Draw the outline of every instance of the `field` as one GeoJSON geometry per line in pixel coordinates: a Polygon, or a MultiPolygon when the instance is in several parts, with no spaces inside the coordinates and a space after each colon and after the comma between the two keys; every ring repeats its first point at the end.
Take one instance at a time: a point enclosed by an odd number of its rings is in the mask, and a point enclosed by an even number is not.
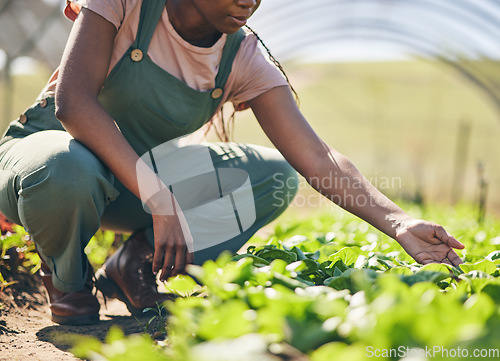
{"type": "MultiPolygon", "coordinates": [[[[500,350],[497,343],[500,329],[500,221],[488,217],[480,226],[475,219],[475,209],[463,205],[453,208],[423,208],[409,204],[402,205],[410,214],[441,223],[467,247],[458,253],[466,263],[456,268],[438,264],[423,266],[415,264],[395,242],[358,219],[338,209],[313,213],[306,217],[292,209],[250,241],[250,246],[240,251],[240,256],[223,255],[216,262],[208,261],[201,267],[189,268],[190,276],[175,277],[165,284],[165,289],[182,297],[166,305],[169,315],[162,309],[151,321],[125,321],[127,317],[118,316],[97,328],[86,327],[84,333],[76,327],[48,327],[37,333],[42,341],[51,343],[63,351],[71,350],[77,357],[96,360],[141,360],[206,361],[309,360],[314,361],[347,360],[399,360],[403,358],[425,360],[425,353],[433,360],[474,359],[497,360],[500,350]],[[132,327],[134,334],[126,336],[113,324],[125,326],[128,335],[132,327]],[[103,327],[110,330],[104,338],[103,327]]],[[[90,260],[98,266],[114,238],[108,233],[93,239],[88,249],[90,260]]],[[[2,239],[3,250],[18,241],[13,236],[2,239]]],[[[22,359],[19,349],[8,348],[2,352],[16,352],[13,359],[22,359]]],[[[10,315],[3,313],[2,318],[7,322],[4,329],[9,330],[10,315]]],[[[33,267],[28,256],[19,267],[33,267]]],[[[53,353],[62,360],[74,359],[53,353]]],[[[41,349],[39,359],[46,360],[41,349]]],[[[22,335],[11,334],[14,340],[22,335]]]]}
{"type": "MultiPolygon", "coordinates": [[[[33,337],[85,359],[202,361],[253,360],[406,360],[499,359],[500,301],[500,194],[496,186],[500,181],[498,142],[500,134],[500,119],[492,104],[467,82],[438,64],[418,61],[402,63],[289,65],[289,74],[301,97],[301,109],[321,136],[352,159],[367,177],[385,193],[397,199],[411,215],[440,223],[467,247],[459,253],[465,264],[458,267],[416,265],[395,242],[356,218],[328,204],[304,185],[293,205],[284,215],[253,237],[239,255],[224,255],[216,261],[189,268],[190,275],[169,280],[164,289],[181,297],[165,306],[170,316],[162,308],[151,322],[142,325],[142,333],[130,335],[112,327],[105,338],[101,327],[94,335],[91,328],[85,330],[89,337],[72,336],[73,329],[45,327],[42,333],[32,330],[33,337]],[[483,163],[489,185],[486,218],[479,223],[477,199],[479,180],[476,167],[478,160],[483,163]],[[64,347],[57,335],[57,331],[66,333],[64,347]]],[[[15,275],[35,272],[39,264],[31,243],[18,228],[18,234],[2,236],[0,267],[2,290],[16,291],[15,275]]],[[[45,77],[39,74],[15,77],[13,98],[15,115],[33,101],[45,77]]],[[[269,145],[249,111],[237,115],[235,141],[269,145]]],[[[87,248],[92,265],[99,267],[116,240],[112,233],[98,233],[87,248]]],[[[13,329],[9,322],[19,314],[3,307],[0,331],[16,341],[24,329],[13,329]]],[[[115,317],[106,327],[123,319],[115,317]]],[[[15,350],[7,348],[0,358],[15,350]]],[[[65,355],[61,360],[74,359],[65,355]]]]}

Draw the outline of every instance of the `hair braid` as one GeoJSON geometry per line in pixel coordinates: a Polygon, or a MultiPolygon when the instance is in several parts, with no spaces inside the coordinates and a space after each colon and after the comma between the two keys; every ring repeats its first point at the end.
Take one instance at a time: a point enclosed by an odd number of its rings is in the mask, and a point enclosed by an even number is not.
{"type": "MultiPolygon", "coordinates": [[[[214,118],[210,121],[210,124],[205,131],[205,135],[207,135],[211,127],[213,126],[218,137],[221,141],[227,142],[230,141],[234,132],[234,123],[236,111],[235,108],[227,121],[224,119],[223,110],[222,106],[220,110],[215,116],[218,120],[219,126],[215,123],[217,123],[214,118]]],[[[278,60],[273,56],[269,48],[265,44],[258,34],[251,28],[247,24],[245,27],[254,35],[266,51],[268,56],[270,60],[280,71],[286,80],[294,96],[297,106],[300,103],[299,98],[297,93],[291,84],[289,79],[282,66],[278,60]]]]}
{"type": "Polygon", "coordinates": [[[278,68],[285,78],[291,90],[294,95],[296,101],[298,105],[299,103],[299,98],[297,93],[291,84],[288,77],[279,61],[273,56],[270,50],[263,41],[257,33],[251,28],[247,25],[244,26],[257,38],[257,39],[266,51],[272,63],[278,68]]]}

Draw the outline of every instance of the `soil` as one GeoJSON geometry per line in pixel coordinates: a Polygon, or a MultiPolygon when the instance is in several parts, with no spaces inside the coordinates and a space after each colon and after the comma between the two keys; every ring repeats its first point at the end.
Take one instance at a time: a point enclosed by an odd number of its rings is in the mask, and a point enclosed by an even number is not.
{"type": "MultiPolygon", "coordinates": [[[[152,315],[140,319],[131,316],[123,303],[117,300],[109,299],[105,301],[99,292],[97,296],[101,305],[99,324],[84,326],[67,326],[57,324],[51,321],[48,301],[45,289],[38,274],[32,275],[20,272],[14,274],[6,273],[6,269],[1,269],[6,281],[15,281],[15,283],[0,290],[0,361],[24,361],[28,360],[47,361],[76,361],[81,359],[75,357],[70,351],[74,344],[75,335],[90,335],[103,341],[110,328],[115,325],[121,328],[125,335],[145,332],[143,327],[152,315]]],[[[287,361],[308,361],[307,357],[289,345],[282,343],[282,351],[274,352],[270,360],[287,361]]],[[[259,235],[263,237],[270,233],[271,225],[259,231],[259,235]]],[[[23,269],[17,267],[17,263],[11,263],[9,269],[23,269]]],[[[158,324],[153,324],[150,329],[157,329],[158,324]]],[[[240,251],[246,251],[247,243],[240,251]]],[[[18,259],[17,256],[9,259],[18,259]]]]}
{"type": "MultiPolygon", "coordinates": [[[[124,304],[116,300],[107,300],[105,305],[103,297],[97,296],[101,304],[100,320],[98,324],[86,326],[64,326],[53,323],[50,319],[50,313],[45,291],[41,283],[41,278],[37,275],[32,276],[20,274],[15,277],[20,282],[4,289],[0,294],[0,361],[24,361],[28,360],[51,361],[76,361],[81,360],[70,353],[76,335],[91,335],[103,341],[111,326],[118,325],[126,335],[145,332],[142,325],[147,322],[150,317],[138,319],[130,315],[124,304]]],[[[282,343],[278,351],[271,353],[264,353],[258,357],[269,361],[309,361],[308,357],[289,345],[282,343]]]]}
{"type": "Polygon", "coordinates": [[[44,288],[38,275],[29,275],[20,274],[16,275],[17,283],[4,289],[0,294],[0,360],[16,361],[21,360],[59,361],[80,360],[70,353],[72,346],[72,335],[92,335],[103,340],[112,325],[117,325],[127,334],[144,332],[140,323],[148,320],[138,320],[130,315],[124,304],[116,300],[107,300],[105,307],[104,300],[99,295],[101,306],[100,316],[101,322],[95,325],[85,326],[64,326],[51,322],[49,308],[44,288]]]}

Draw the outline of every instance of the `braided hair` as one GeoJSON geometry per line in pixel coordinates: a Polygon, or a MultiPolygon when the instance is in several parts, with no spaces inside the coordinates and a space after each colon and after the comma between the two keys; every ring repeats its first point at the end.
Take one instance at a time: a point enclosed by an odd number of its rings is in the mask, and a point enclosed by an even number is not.
{"type": "Polygon", "coordinates": [[[299,98],[297,93],[291,84],[288,77],[279,61],[273,56],[270,50],[263,41],[257,33],[251,28],[247,25],[245,27],[254,35],[266,51],[271,61],[280,71],[285,78],[291,90],[294,95],[297,104],[299,104],[299,98]]]}

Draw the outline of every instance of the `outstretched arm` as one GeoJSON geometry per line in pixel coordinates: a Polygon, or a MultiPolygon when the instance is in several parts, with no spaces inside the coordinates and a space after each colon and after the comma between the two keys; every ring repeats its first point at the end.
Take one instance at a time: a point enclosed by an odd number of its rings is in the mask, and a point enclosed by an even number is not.
{"type": "Polygon", "coordinates": [[[450,235],[440,226],[429,222],[413,219],[374,187],[347,158],[321,140],[308,123],[299,110],[288,87],[282,86],[272,89],[249,102],[254,113],[266,134],[277,148],[297,171],[302,174],[312,187],[346,210],[358,216],[399,242],[408,254],[421,263],[441,262],[456,265],[462,263],[453,248],[461,249],[465,247],[450,235]]]}

